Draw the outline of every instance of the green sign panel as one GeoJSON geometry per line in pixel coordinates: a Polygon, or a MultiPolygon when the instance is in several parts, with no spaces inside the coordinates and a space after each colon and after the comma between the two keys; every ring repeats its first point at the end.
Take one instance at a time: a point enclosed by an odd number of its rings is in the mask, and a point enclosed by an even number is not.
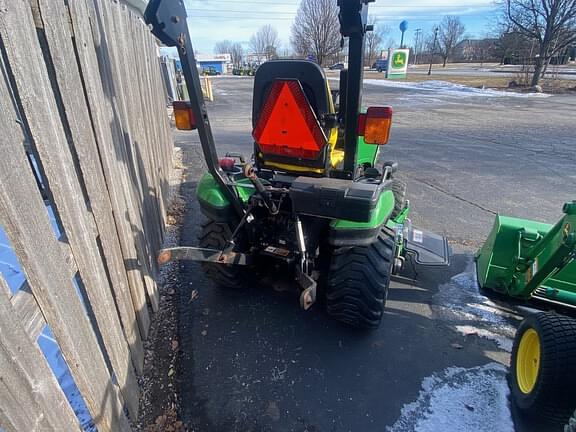
{"type": "Polygon", "coordinates": [[[408,64],[409,56],[409,50],[405,49],[389,49],[389,57],[387,73],[387,77],[392,79],[397,78],[405,78],[407,73],[408,64]]]}

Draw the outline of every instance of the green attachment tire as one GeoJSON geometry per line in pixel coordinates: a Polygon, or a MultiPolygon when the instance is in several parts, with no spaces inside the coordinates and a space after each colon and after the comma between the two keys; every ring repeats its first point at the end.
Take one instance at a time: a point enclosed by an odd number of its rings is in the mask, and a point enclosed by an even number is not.
{"type": "Polygon", "coordinates": [[[381,322],[386,301],[395,255],[396,244],[394,231],[383,226],[375,240],[370,244],[365,246],[345,247],[334,250],[327,279],[326,294],[326,301],[327,311],[334,319],[356,328],[369,329],[378,328],[381,322]]]}
{"type": "MultiPolygon", "coordinates": [[[[244,269],[239,266],[206,263],[202,263],[202,267],[207,276],[220,287],[232,289],[236,290],[240,290],[244,288],[243,279],[244,281],[244,269]]],[[[202,231],[199,239],[201,248],[207,248],[221,250],[226,246],[228,240],[231,238],[233,230],[229,224],[225,223],[217,223],[212,220],[208,220],[202,226],[202,231]]]]}
{"type": "Polygon", "coordinates": [[[539,313],[529,316],[522,322],[518,329],[513,346],[509,379],[513,401],[524,415],[538,419],[544,419],[561,427],[566,424],[576,405],[576,373],[576,320],[568,317],[551,313],[539,313]]]}

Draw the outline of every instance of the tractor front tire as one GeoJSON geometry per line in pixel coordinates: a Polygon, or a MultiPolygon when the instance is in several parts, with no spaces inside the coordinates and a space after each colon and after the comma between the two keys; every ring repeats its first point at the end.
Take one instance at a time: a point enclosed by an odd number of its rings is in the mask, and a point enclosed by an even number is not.
{"type": "MultiPolygon", "coordinates": [[[[204,271],[212,281],[224,288],[239,290],[243,288],[243,270],[240,266],[206,263],[202,263],[202,267],[204,271]]],[[[207,220],[202,226],[202,231],[200,237],[200,247],[212,249],[221,250],[226,246],[228,240],[231,238],[233,230],[229,224],[225,223],[217,223],[211,220],[207,220]]]]}
{"type": "Polygon", "coordinates": [[[407,192],[407,185],[402,181],[394,179],[391,184],[391,189],[394,195],[395,202],[393,211],[390,218],[395,219],[404,210],[407,204],[406,194],[407,192]]]}
{"type": "Polygon", "coordinates": [[[538,417],[561,426],[566,424],[576,405],[576,373],[576,320],[568,317],[551,313],[538,313],[529,316],[522,322],[518,329],[513,346],[510,373],[510,386],[513,399],[518,408],[527,416],[538,417]]]}
{"type": "Polygon", "coordinates": [[[383,316],[395,255],[396,242],[394,232],[384,226],[374,242],[367,246],[347,247],[336,249],[333,253],[327,279],[326,296],[327,312],[335,319],[353,327],[364,329],[374,329],[379,327],[383,316]]]}

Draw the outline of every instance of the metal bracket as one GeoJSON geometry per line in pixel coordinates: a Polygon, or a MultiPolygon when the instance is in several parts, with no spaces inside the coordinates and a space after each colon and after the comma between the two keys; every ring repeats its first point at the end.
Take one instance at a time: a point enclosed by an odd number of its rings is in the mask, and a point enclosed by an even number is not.
{"type": "Polygon", "coordinates": [[[224,252],[219,250],[189,247],[175,247],[161,250],[158,256],[158,262],[161,266],[172,261],[181,260],[204,262],[207,262],[226,265],[238,265],[245,266],[250,264],[251,256],[245,254],[233,252],[224,252]]]}
{"type": "Polygon", "coordinates": [[[300,305],[304,310],[308,310],[315,303],[317,295],[317,284],[315,280],[310,276],[298,270],[297,273],[297,280],[303,290],[300,296],[300,305]]]}

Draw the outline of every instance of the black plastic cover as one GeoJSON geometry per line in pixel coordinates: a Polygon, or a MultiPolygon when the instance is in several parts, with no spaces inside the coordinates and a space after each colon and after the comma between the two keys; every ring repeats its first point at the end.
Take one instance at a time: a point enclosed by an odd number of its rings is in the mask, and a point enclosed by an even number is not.
{"type": "Polygon", "coordinates": [[[384,186],[377,183],[365,183],[329,178],[298,177],[291,185],[290,194],[294,210],[298,213],[327,218],[347,220],[357,222],[369,222],[373,212],[377,205],[384,186]]]}
{"type": "Polygon", "coordinates": [[[436,267],[437,266],[443,267],[449,265],[450,261],[451,252],[446,238],[440,235],[430,232],[410,227],[405,234],[405,245],[407,253],[414,256],[416,261],[419,265],[436,267]]]}

